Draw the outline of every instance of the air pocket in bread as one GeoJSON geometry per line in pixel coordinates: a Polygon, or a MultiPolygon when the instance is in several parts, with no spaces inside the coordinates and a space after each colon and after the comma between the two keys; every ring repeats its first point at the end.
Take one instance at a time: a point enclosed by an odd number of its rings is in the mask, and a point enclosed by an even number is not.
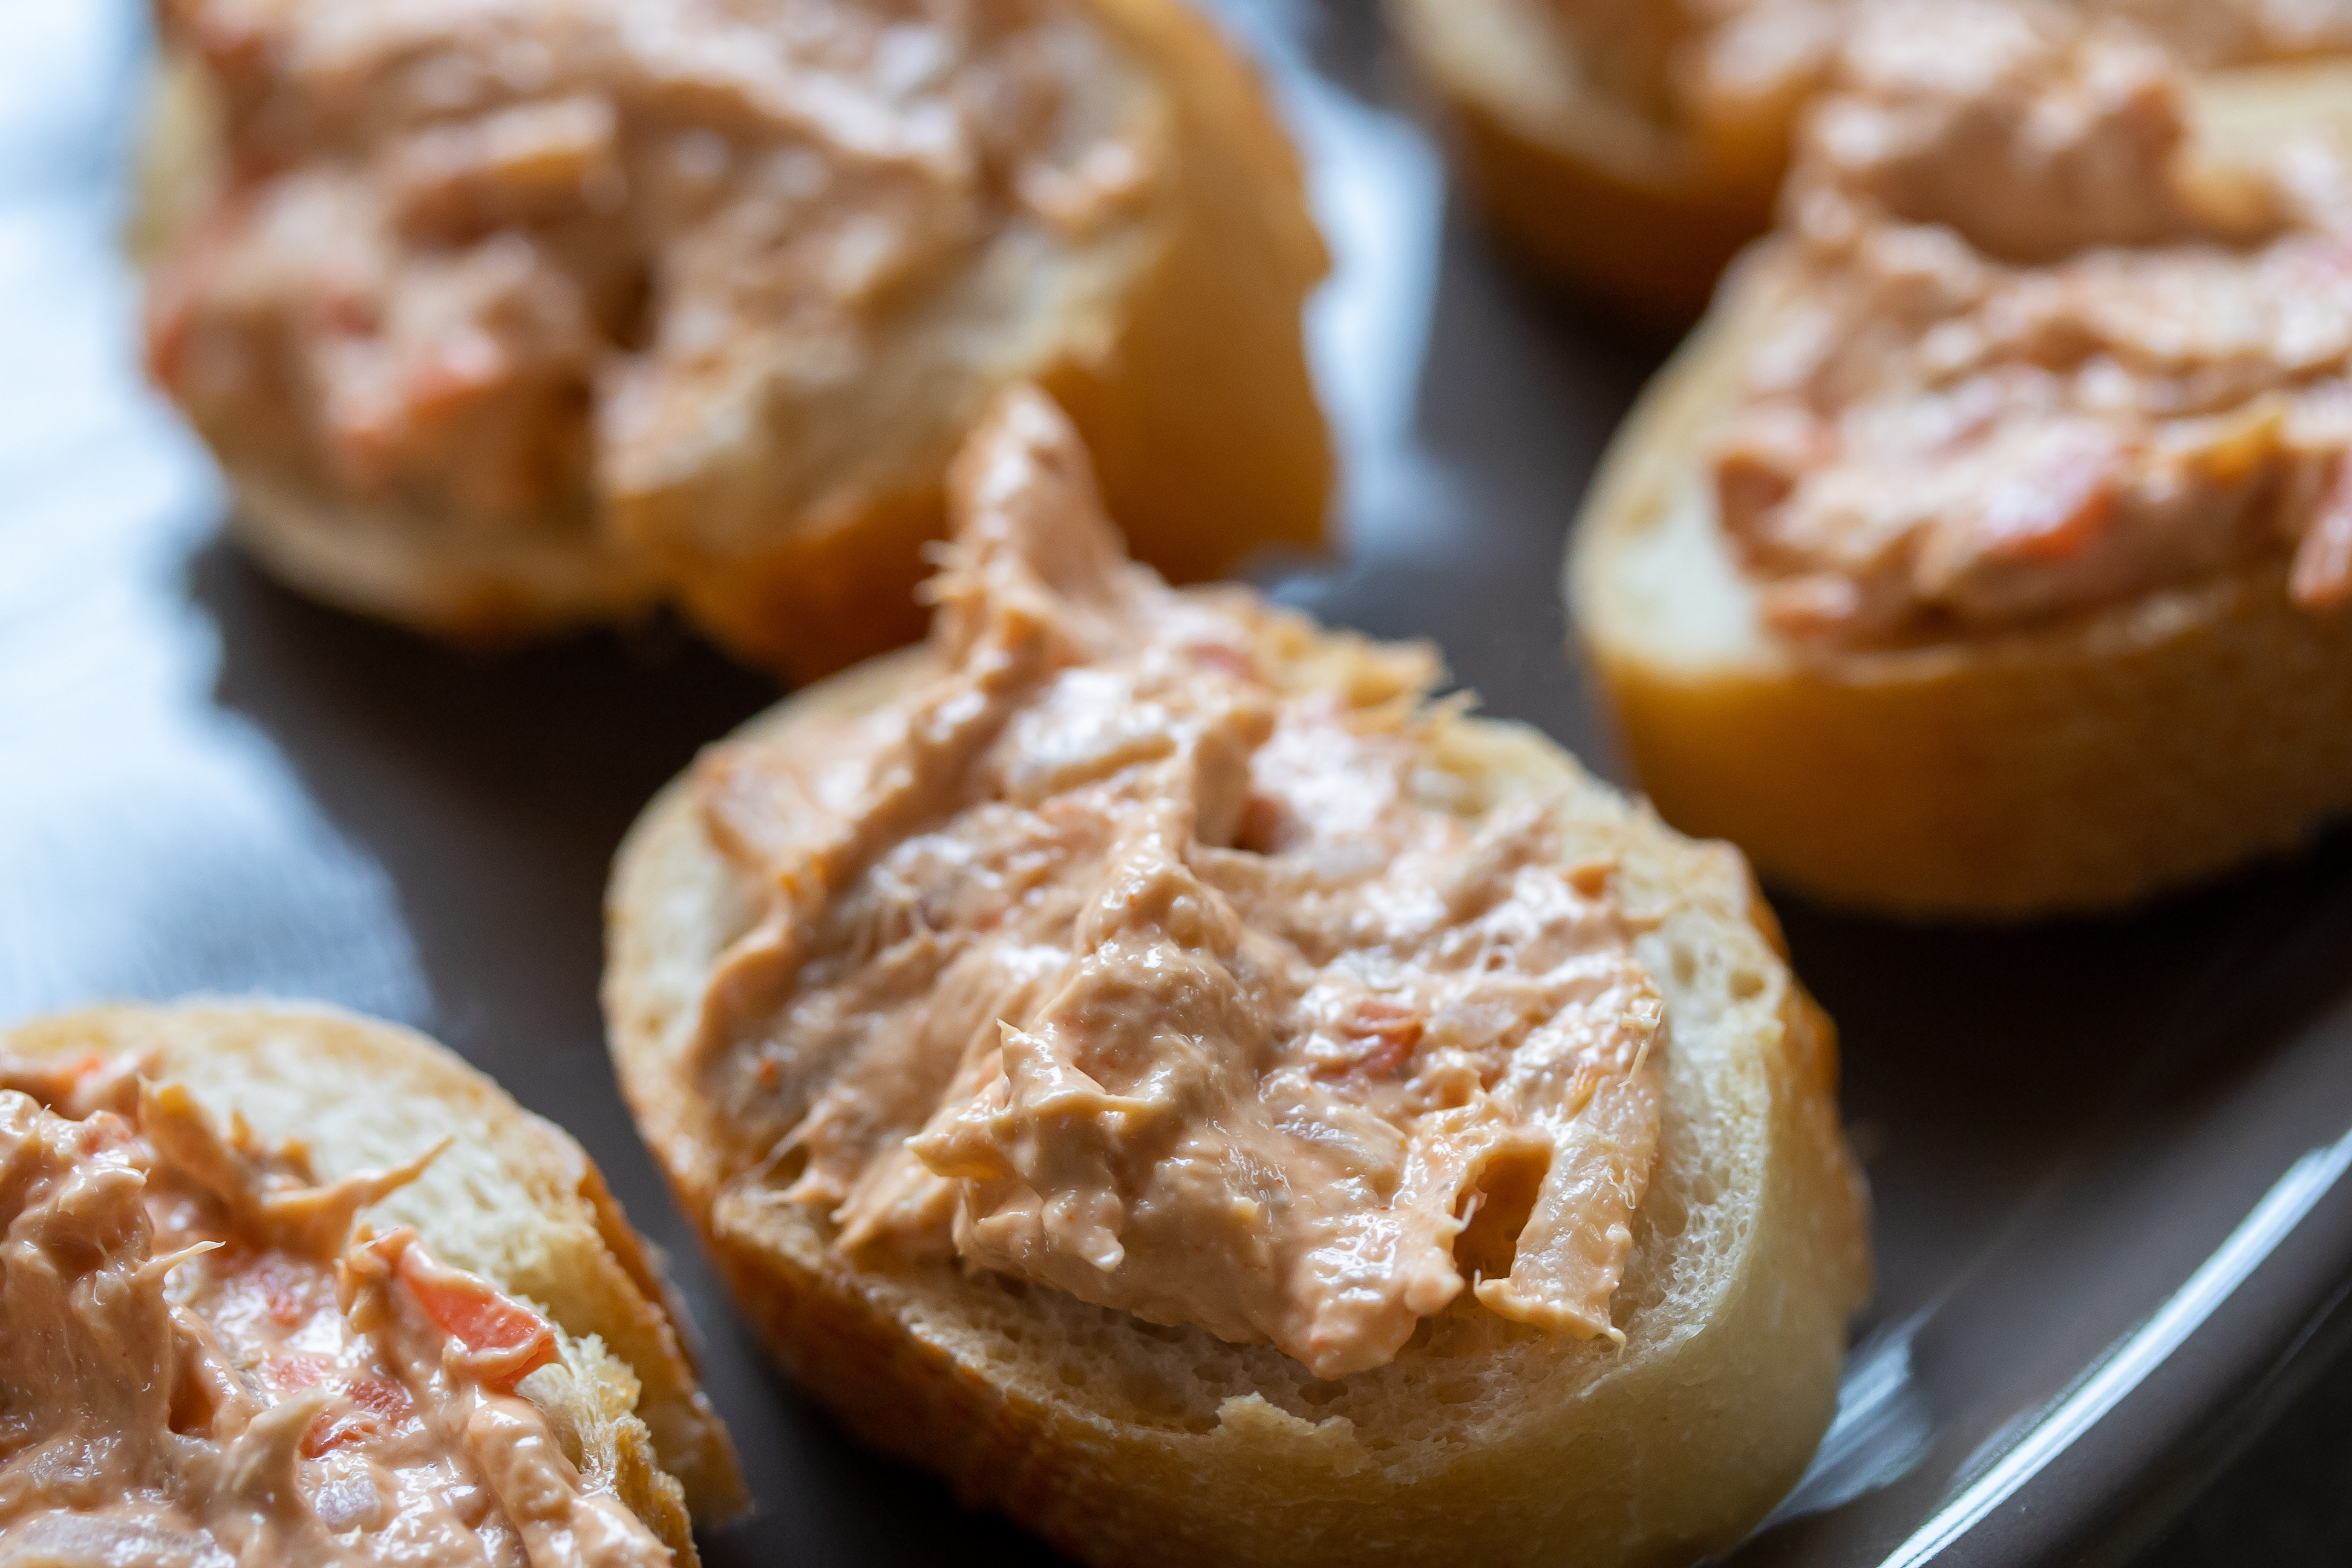
{"type": "Polygon", "coordinates": [[[10,1437],[0,1454],[0,1557],[13,1563],[500,1563],[553,1568],[660,1568],[696,1562],[688,1507],[708,1520],[737,1510],[744,1497],[729,1438],[701,1394],[645,1252],[580,1147],[439,1047],[407,1031],[326,1009],[226,1004],[96,1009],[28,1023],[0,1034],[0,1207],[10,1437]]]}
{"type": "Polygon", "coordinates": [[[1439,673],[1428,650],[1328,632],[1235,586],[1175,590],[1121,555],[1076,431],[1045,397],[1009,394],[957,462],[956,520],[929,643],[813,686],[715,748],[647,809],[619,855],[609,900],[608,1024],[625,1095],[656,1156],[777,1357],[861,1433],[1094,1563],[1662,1563],[1731,1545],[1800,1474],[1831,1413],[1847,1319],[1867,1289],[1862,1191],[1836,1121],[1832,1030],[1794,979],[1738,855],[1673,835],[1535,733],[1428,696],[1439,673]]]}
{"type": "Polygon", "coordinates": [[[456,637],[507,637],[621,616],[666,599],[739,655],[807,678],[918,633],[908,593],[941,526],[941,479],[950,456],[993,390],[1019,378],[1050,384],[1087,433],[1141,552],[1178,577],[1213,576],[1256,545],[1319,541],[1329,460],[1302,352],[1300,301],[1325,268],[1293,156],[1252,70],[1182,0],[1045,0],[1005,7],[776,0],[728,7],[479,3],[386,7],[329,0],[259,8],[222,0],[160,0],[170,67],[151,139],[147,227],[163,235],[149,304],[151,366],[221,458],[236,491],[236,526],[261,560],[291,583],[335,602],[456,637]]]}

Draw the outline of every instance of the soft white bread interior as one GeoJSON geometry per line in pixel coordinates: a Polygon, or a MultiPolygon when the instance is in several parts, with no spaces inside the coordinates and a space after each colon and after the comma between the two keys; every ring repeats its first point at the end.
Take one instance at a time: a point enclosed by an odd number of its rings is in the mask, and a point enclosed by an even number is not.
{"type": "Polygon", "coordinates": [[[148,1078],[184,1085],[216,1120],[241,1116],[263,1146],[302,1145],[320,1180],[400,1166],[447,1141],[418,1180],[361,1212],[378,1229],[412,1226],[435,1256],[536,1305],[558,1326],[567,1379],[540,1378],[530,1386],[583,1473],[609,1486],[686,1564],[696,1561],[688,1511],[712,1521],[740,1510],[746,1500],[730,1440],[704,1395],[672,1318],[667,1288],[585,1152],[561,1129],[522,1110],[499,1086],[414,1031],[325,1007],[221,1001],[165,1007],[107,1006],[32,1021],[0,1033],[0,1052],[28,1058],[140,1054],[148,1078]]]}
{"type": "MultiPolygon", "coordinates": [[[[1788,258],[1768,242],[1730,274],[1707,319],[1658,376],[1619,433],[1583,505],[1568,558],[1570,613],[1642,788],[1671,824],[1741,845],[1766,877],[1836,902],[1927,916],[2007,917],[2116,906],[2297,842],[2352,805],[2352,612],[2306,610],[2289,602],[2284,559],[2052,625],[1893,650],[1800,653],[1763,627],[1754,583],[1740,571],[1717,521],[1707,445],[1743,386],[1748,362],[1801,287],[1788,258]]],[[[2352,67],[2308,64],[2242,68],[2200,81],[2191,109],[2202,153],[2218,171],[2289,133],[2343,120],[2352,99],[2352,67]]]]}
{"type": "MultiPolygon", "coordinates": [[[[773,1353],[870,1443],[944,1473],[965,1500],[1000,1508],[1088,1563],[1614,1564],[1685,1563],[1738,1542],[1803,1469],[1832,1408],[1848,1319],[1868,1289],[1864,1193],[1836,1120],[1833,1030],[1790,973],[1771,920],[1737,852],[1673,834],[1529,729],[1455,715],[1443,724],[1434,757],[1476,800],[1557,799],[1562,856],[1617,861],[1628,910],[1655,921],[1635,950],[1666,998],[1661,1149],[1612,1310],[1624,1344],[1550,1334],[1460,1303],[1430,1320],[1389,1365],[1325,1381],[1267,1344],[1227,1343],[1197,1328],[1169,1328],[954,1262],[854,1267],[832,1245],[828,1220],[724,1163],[734,1139],[685,1067],[715,961],[752,922],[753,900],[708,835],[684,780],[656,798],[621,848],[608,900],[607,1021],[625,1092],[644,1134],[773,1353]]],[[[875,709],[924,672],[924,650],[865,664],[795,696],[745,730],[765,737],[875,709]]],[[[1342,681],[1360,660],[1338,634],[1313,634],[1281,686],[1342,681]]]]}
{"type": "MultiPolygon", "coordinates": [[[[261,561],[297,587],[341,605],[460,639],[506,639],[623,616],[666,598],[736,655],[802,679],[835,669],[921,631],[910,591],[926,571],[922,551],[943,531],[942,475],[962,437],[998,389],[1024,379],[1049,387],[1090,439],[1104,487],[1138,553],[1179,581],[1214,577],[1259,547],[1319,545],[1332,478],[1327,436],[1305,358],[1301,303],[1328,267],[1295,155],[1253,68],[1183,0],[1082,0],[1069,7],[1099,42],[1099,64],[1067,83],[1075,122],[1121,129],[1146,175],[1113,213],[1074,232],[1017,214],[942,278],[905,292],[868,333],[859,374],[798,392],[786,365],[710,387],[709,406],[606,450],[541,517],[484,519],[402,496],[356,495],[282,459],[283,434],[196,416],[239,498],[235,527],[261,561]]],[[[152,115],[138,242],[149,253],[169,252],[219,188],[222,119],[198,65],[169,62],[152,115]]]]}

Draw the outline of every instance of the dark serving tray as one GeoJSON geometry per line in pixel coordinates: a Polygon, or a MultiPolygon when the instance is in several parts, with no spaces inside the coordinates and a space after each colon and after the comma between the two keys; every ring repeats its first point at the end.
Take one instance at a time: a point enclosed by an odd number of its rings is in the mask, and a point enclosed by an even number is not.
{"type": "MultiPolygon", "coordinates": [[[[0,4],[0,1019],[111,996],[257,991],[326,998],[417,1022],[584,1141],[640,1225],[667,1248],[703,1337],[711,1393],[740,1440],[760,1511],[707,1540],[713,1563],[1039,1563],[1043,1550],[1007,1524],[962,1513],[936,1484],[861,1454],[761,1362],[666,1200],[619,1105],[600,1039],[600,900],[608,855],[638,805],[702,743],[777,695],[681,634],[660,626],[498,658],[461,656],[303,602],[264,580],[215,535],[223,498],[201,452],[138,383],[133,289],[113,240],[145,42],[131,0],[0,4]]],[[[2017,1563],[2122,1560],[2144,1546],[2340,1346],[2352,1311],[2352,837],[2124,920],[1977,932],[1896,927],[1781,903],[1800,971],[1843,1026],[1846,1108],[1875,1192],[1880,1285],[1850,1360],[1839,1420],[1811,1475],[1739,1559],[1762,1563],[2017,1563]]],[[[1555,583],[1565,525],[1609,431],[1664,347],[1575,313],[1500,268],[1461,212],[1369,5],[1233,1],[1234,22],[1276,63],[1339,266],[1313,316],[1319,370],[1351,472],[1340,555],[1260,574],[1282,597],[1372,633],[1433,637],[1492,710],[1536,722],[1607,771],[1612,752],[1569,660],[1555,583]]]]}

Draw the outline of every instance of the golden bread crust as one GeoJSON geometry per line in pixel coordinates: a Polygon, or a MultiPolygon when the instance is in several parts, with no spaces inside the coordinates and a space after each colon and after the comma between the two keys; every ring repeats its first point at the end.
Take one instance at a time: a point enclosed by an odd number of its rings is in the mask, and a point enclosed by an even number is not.
{"type": "Polygon", "coordinates": [[[1601,102],[1565,79],[1535,80],[1559,51],[1533,0],[1388,0],[1389,15],[1411,58],[1448,110],[1462,169],[1488,220],[1523,258],[1562,281],[1664,324],[1684,323],[1703,310],[1722,270],[1742,247],[1768,227],[1789,148],[1786,121],[1761,120],[1734,146],[1704,152],[1688,138],[1601,102]]]}
{"type": "Polygon", "coordinates": [[[625,560],[582,531],[555,531],[522,536],[484,534],[402,506],[360,507],[302,492],[259,473],[230,471],[236,500],[228,521],[236,537],[271,574],[301,592],[350,612],[382,616],[458,644],[496,647],[641,614],[656,597],[656,586],[642,565],[625,560]]]}
{"type": "MultiPolygon", "coordinates": [[[[655,799],[622,847],[608,900],[607,1017],[624,1092],[675,1190],[776,1357],[871,1443],[944,1473],[965,1500],[1001,1508],[1068,1553],[1093,1563],[1651,1563],[1685,1560],[1735,1542],[1801,1472],[1831,1413],[1848,1316],[1867,1291],[1864,1198],[1835,1119],[1833,1032],[1787,970],[1771,922],[1736,853],[1684,840],[1578,770],[1555,746],[1520,727],[1465,719],[1450,737],[1498,793],[1558,793],[1564,855],[1618,858],[1628,906],[1659,919],[1638,950],[1667,997],[1666,1107],[1659,1159],[1616,1310],[1626,1347],[1547,1334],[1473,1308],[1442,1313],[1388,1366],[1325,1383],[1267,1345],[1233,1345],[950,1264],[854,1268],[829,1247],[823,1219],[719,1166],[725,1130],[676,1065],[695,1027],[710,965],[752,915],[682,781],[655,799]]],[[[872,710],[924,668],[917,650],[865,665],[792,699],[749,727],[770,736],[818,717],[872,710]]]]}
{"type": "MultiPolygon", "coordinates": [[[[905,396],[877,390],[849,456],[795,513],[761,521],[752,539],[705,527],[732,479],[685,480],[613,499],[603,519],[523,534],[461,529],[396,506],[356,507],[229,468],[240,503],[232,525],[265,564],[305,593],[460,641],[509,640],[625,616],[667,597],[736,656],[800,680],[821,676],[920,633],[910,591],[927,572],[922,548],[946,531],[941,485],[949,458],[996,390],[1017,380],[1037,381],[1063,404],[1093,447],[1103,490],[1137,553],[1179,582],[1217,576],[1260,546],[1318,547],[1332,480],[1332,457],[1306,360],[1300,308],[1328,264],[1306,208],[1302,172],[1253,68],[1181,0],[1087,0],[1094,18],[1139,64],[1160,99],[1167,175],[1150,202],[1060,264],[1068,278],[1053,321],[1013,328],[984,375],[945,370],[947,349],[903,345],[905,396]]],[[[218,128],[198,67],[169,62],[153,97],[133,247],[150,257],[200,210],[218,161],[218,128]]]]}
{"type": "MultiPolygon", "coordinates": [[[[1614,101],[1577,80],[1544,0],[1385,0],[1387,13],[1410,58],[1448,110],[1461,168],[1488,219],[1522,257],[1561,280],[1662,324],[1685,324],[1706,308],[1726,268],[1743,247],[1769,229],[1810,89],[1798,82],[1703,137],[1614,101]]],[[[2340,52],[2323,38],[2300,58],[2292,51],[2266,58],[2260,44],[2242,61],[2200,63],[2200,83],[2221,82],[2229,137],[2275,134],[2291,121],[2344,118],[2340,52]]]]}
{"type": "Polygon", "coordinates": [[[215,1116],[242,1115],[263,1144],[303,1143],[322,1180],[403,1163],[447,1137],[455,1140],[416,1182],[362,1212],[377,1226],[412,1225],[438,1258],[539,1304],[573,1342],[598,1336],[608,1356],[573,1363],[575,1378],[635,1380],[634,1414],[614,1420],[592,1412],[575,1424],[607,1443],[620,1496],[687,1564],[695,1561],[687,1508],[711,1521],[740,1511],[747,1501],[730,1439],[706,1399],[668,1311],[668,1293],[593,1163],[567,1133],[520,1108],[493,1082],[417,1033],[327,1007],[212,1001],[163,1007],[114,1005],[38,1019],[0,1032],[0,1052],[28,1058],[151,1053],[150,1077],[184,1084],[215,1116]]]}

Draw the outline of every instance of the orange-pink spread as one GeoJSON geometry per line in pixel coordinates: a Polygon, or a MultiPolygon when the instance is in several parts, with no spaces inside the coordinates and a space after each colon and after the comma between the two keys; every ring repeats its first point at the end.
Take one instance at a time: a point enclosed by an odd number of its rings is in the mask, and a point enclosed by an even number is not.
{"type": "Polygon", "coordinates": [[[993,244],[1041,246],[1091,231],[1149,181],[1143,141],[1110,99],[1126,66],[1104,29],[1066,0],[935,0],[885,7],[837,0],[158,0],[165,38],[203,64],[223,103],[229,171],[215,205],[175,245],[156,277],[150,356],[159,378],[245,476],[366,505],[412,507],[445,529],[584,529],[609,498],[658,490],[709,464],[734,464],[761,474],[754,528],[790,510],[795,465],[833,443],[827,402],[859,384],[888,324],[1019,287],[1013,250],[982,267],[993,244]]]}
{"type": "Polygon", "coordinates": [[[875,711],[717,748],[696,775],[706,827],[744,877],[762,916],[709,982],[697,1071],[746,1144],[749,1175],[819,1211],[840,1249],[871,1267],[955,1257],[1155,1321],[1275,1343],[1326,1377],[1381,1364],[1466,1288],[1487,1310],[1579,1336],[1612,1332],[1609,1310],[1657,1145],[1662,1007],[1607,864],[1567,862],[1546,795],[1448,771],[1439,743],[1457,711],[1423,700],[1436,672],[1425,651],[1326,637],[1238,587],[1174,591],[1122,555],[1071,427],[1043,397],[1018,393],[999,406],[952,476],[958,532],[932,592],[940,610],[930,643],[897,694],[875,711]]]}

